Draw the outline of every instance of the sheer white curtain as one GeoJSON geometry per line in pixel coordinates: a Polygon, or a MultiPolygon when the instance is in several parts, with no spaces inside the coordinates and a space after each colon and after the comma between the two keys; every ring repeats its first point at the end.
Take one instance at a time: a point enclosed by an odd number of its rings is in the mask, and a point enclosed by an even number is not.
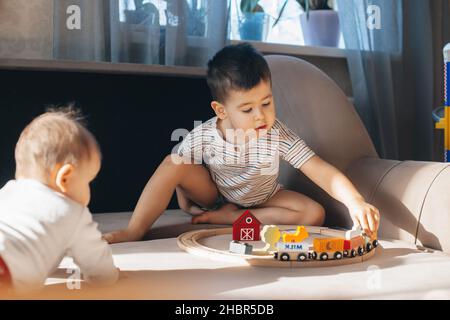
{"type": "Polygon", "coordinates": [[[209,58],[226,44],[228,23],[229,0],[54,0],[54,59],[69,59],[95,61],[103,61],[192,66],[205,66],[209,58]],[[77,14],[76,10],[80,11],[81,18],[80,29],[76,24],[70,29],[68,25],[73,24],[77,14]]]}
{"type": "Polygon", "coordinates": [[[0,58],[48,59],[51,59],[53,54],[52,45],[53,19],[52,17],[53,5],[53,0],[0,0],[0,58]]]}
{"type": "Polygon", "coordinates": [[[58,59],[83,60],[90,61],[107,61],[107,55],[106,51],[108,38],[106,33],[107,29],[105,13],[107,6],[106,1],[98,0],[53,0],[53,17],[54,21],[53,28],[53,58],[58,59]]]}
{"type": "Polygon", "coordinates": [[[395,77],[400,75],[393,74],[393,66],[401,60],[403,32],[402,23],[402,1],[382,0],[369,1],[365,0],[338,0],[340,22],[347,52],[348,64],[352,83],[355,106],[381,156],[395,159],[399,157],[398,150],[397,119],[399,115],[396,111],[396,94],[401,95],[401,87],[395,77]],[[367,26],[368,17],[367,12],[369,5],[375,6],[381,22],[380,29],[371,28],[367,26]]]}
{"type": "Polygon", "coordinates": [[[110,0],[111,46],[111,57],[113,62],[129,62],[193,66],[205,66],[209,58],[226,44],[227,36],[229,0],[169,0],[165,1],[159,0],[148,1],[128,0],[110,0]]]}

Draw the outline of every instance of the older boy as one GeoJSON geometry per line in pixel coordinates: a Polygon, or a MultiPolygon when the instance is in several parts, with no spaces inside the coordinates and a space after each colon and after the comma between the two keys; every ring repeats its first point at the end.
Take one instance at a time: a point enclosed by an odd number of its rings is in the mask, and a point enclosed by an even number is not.
{"type": "Polygon", "coordinates": [[[114,266],[111,252],[107,243],[103,241],[95,223],[87,207],[90,199],[90,183],[100,170],[101,156],[97,142],[91,133],[78,121],[76,112],[71,109],[48,112],[36,118],[23,130],[17,143],[15,152],[16,168],[16,179],[8,182],[0,191],[0,286],[11,286],[19,292],[33,290],[41,288],[49,274],[55,270],[66,254],[73,257],[74,261],[80,268],[85,280],[101,284],[113,284],[118,278],[118,270],[114,266]]]}
{"type": "Polygon", "coordinates": [[[247,208],[252,208],[252,213],[264,224],[291,224],[320,225],[324,223],[325,214],[322,206],[305,195],[284,188],[278,182],[279,158],[283,159],[302,172],[332,196],[346,205],[355,224],[360,225],[369,234],[378,230],[379,210],[366,202],[346,177],[335,168],[318,157],[303,140],[276,118],[270,71],[265,59],[249,44],[227,46],[217,53],[208,65],[207,81],[214,99],[211,104],[216,116],[197,127],[184,139],[176,154],[167,156],[158,168],[143,191],[127,229],[107,234],[104,236],[110,243],[140,239],[166,207],[175,189],[181,209],[193,215],[192,223],[203,223],[231,224],[247,208]]]}

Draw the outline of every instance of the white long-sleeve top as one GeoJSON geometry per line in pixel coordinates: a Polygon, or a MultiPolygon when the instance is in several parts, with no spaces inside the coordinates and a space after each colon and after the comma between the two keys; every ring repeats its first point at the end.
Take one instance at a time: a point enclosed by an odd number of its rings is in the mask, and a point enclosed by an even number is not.
{"type": "Polygon", "coordinates": [[[43,286],[46,279],[59,265],[64,256],[70,256],[80,268],[84,280],[101,284],[111,284],[118,280],[118,270],[114,265],[111,251],[106,241],[102,240],[100,232],[97,227],[97,223],[93,221],[89,209],[57,192],[36,180],[21,179],[9,181],[0,191],[0,255],[8,267],[11,274],[14,288],[18,291],[25,291],[38,289],[43,286]]]}

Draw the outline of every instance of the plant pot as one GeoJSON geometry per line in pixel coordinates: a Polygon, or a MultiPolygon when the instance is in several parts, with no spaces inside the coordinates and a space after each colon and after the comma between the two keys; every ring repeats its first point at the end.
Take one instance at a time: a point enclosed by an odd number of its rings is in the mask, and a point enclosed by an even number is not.
{"type": "Polygon", "coordinates": [[[263,41],[266,39],[268,28],[268,16],[263,12],[257,12],[253,13],[244,13],[242,20],[239,21],[239,31],[241,40],[246,40],[263,41]]]}
{"type": "Polygon", "coordinates": [[[305,45],[320,46],[337,47],[339,42],[340,29],[338,13],[332,10],[316,10],[312,11],[309,11],[309,19],[307,19],[306,13],[300,14],[300,19],[305,45]]]}
{"type": "Polygon", "coordinates": [[[151,26],[141,25],[137,25],[123,22],[120,23],[121,39],[120,62],[124,62],[148,64],[160,64],[160,25],[151,26]]]}

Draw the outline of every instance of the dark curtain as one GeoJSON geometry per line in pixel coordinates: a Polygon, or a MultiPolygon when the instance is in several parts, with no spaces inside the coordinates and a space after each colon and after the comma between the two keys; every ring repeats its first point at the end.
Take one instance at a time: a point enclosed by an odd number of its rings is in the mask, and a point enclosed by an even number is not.
{"type": "Polygon", "coordinates": [[[372,138],[379,154],[384,158],[404,160],[443,160],[443,133],[435,130],[431,114],[433,109],[443,104],[443,62],[442,49],[446,43],[450,41],[450,31],[448,27],[449,9],[449,1],[439,0],[426,1],[422,0],[337,0],[342,30],[348,54],[348,60],[356,107],[372,138]],[[367,21],[373,11],[367,9],[372,5],[379,9],[380,28],[368,28],[367,21]]]}

